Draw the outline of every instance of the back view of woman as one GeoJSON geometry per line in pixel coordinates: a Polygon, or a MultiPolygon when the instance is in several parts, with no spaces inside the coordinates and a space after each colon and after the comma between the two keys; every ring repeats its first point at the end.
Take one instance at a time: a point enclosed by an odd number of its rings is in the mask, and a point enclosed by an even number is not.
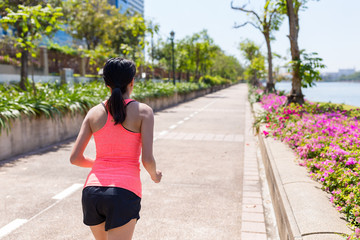
{"type": "Polygon", "coordinates": [[[140,177],[140,167],[139,158],[141,151],[143,165],[155,183],[161,182],[162,172],[156,169],[156,164],[153,154],[153,137],[154,117],[152,109],[148,106],[130,99],[130,95],[134,86],[134,78],[136,71],[135,65],[132,61],[120,58],[112,58],[107,61],[103,70],[103,76],[105,83],[111,91],[111,95],[109,99],[90,109],[84,120],[73,148],[70,159],[71,163],[78,166],[92,168],[86,180],[82,195],[83,218],[84,224],[89,225],[96,240],[131,240],[136,222],[139,218],[140,205],[142,193],[140,177]],[[96,160],[91,159],[83,155],[85,148],[93,134],[96,147],[96,160]]]}

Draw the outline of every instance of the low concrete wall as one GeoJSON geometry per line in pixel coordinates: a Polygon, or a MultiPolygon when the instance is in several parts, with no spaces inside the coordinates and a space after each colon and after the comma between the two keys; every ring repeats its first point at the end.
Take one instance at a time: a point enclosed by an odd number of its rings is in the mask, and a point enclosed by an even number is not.
{"type": "Polygon", "coordinates": [[[203,96],[213,91],[217,91],[216,90],[212,88],[208,89],[196,91],[189,93],[183,94],[175,93],[174,95],[166,97],[150,98],[145,99],[143,102],[147,104],[151,107],[152,107],[154,111],[158,111],[175,105],[198,97],[203,96]]]}
{"type": "MultiPolygon", "coordinates": [[[[20,75],[18,74],[5,74],[1,72],[0,73],[0,83],[16,83],[20,81],[20,75]]],[[[60,82],[61,79],[60,76],[42,75],[34,75],[34,81],[37,82],[48,82],[52,83],[56,82],[60,82]]],[[[83,82],[87,82],[95,79],[93,78],[87,77],[83,77],[79,76],[81,77],[69,77],[67,80],[69,84],[83,82]]],[[[32,77],[30,73],[28,76],[31,82],[32,77]]]]}
{"type": "Polygon", "coordinates": [[[13,156],[21,154],[62,141],[75,136],[79,131],[84,115],[79,114],[72,116],[68,114],[61,117],[58,117],[51,119],[44,116],[36,117],[30,117],[24,116],[19,119],[11,120],[11,128],[9,132],[2,130],[0,137],[0,160],[6,159],[13,156]]]}
{"type": "MultiPolygon", "coordinates": [[[[74,137],[78,134],[84,115],[80,114],[72,115],[68,114],[61,117],[57,117],[54,119],[47,118],[44,116],[30,118],[24,115],[22,118],[16,119],[11,121],[11,130],[7,133],[4,129],[0,135],[0,160],[2,160],[40,148],[74,137]]],[[[142,101],[152,107],[155,112],[160,110],[194,98],[202,96],[208,93],[222,89],[231,86],[229,85],[225,85],[223,86],[219,86],[209,89],[197,91],[185,94],[176,94],[168,97],[152,98],[146,99],[142,101]]]]}
{"type": "MultiPolygon", "coordinates": [[[[270,137],[266,137],[261,133],[266,130],[265,126],[261,126],[258,136],[259,142],[268,182],[276,217],[280,238],[282,240],[342,240],[345,238],[340,234],[351,234],[351,230],[347,226],[343,216],[332,206],[329,200],[330,195],[321,190],[321,184],[310,179],[305,167],[299,166],[296,162],[296,157],[293,150],[288,147],[284,142],[277,141],[270,137]]],[[[259,104],[254,104],[253,109],[255,114],[264,111],[259,104]]]]}

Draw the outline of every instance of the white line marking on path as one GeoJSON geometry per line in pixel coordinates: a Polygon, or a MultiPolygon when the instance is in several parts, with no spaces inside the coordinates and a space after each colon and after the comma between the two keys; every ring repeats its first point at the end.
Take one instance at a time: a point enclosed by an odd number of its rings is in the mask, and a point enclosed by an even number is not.
{"type": "Polygon", "coordinates": [[[60,200],[65,198],[70,195],[77,190],[83,186],[83,184],[73,184],[73,185],[69,187],[53,197],[52,199],[60,200]]]}
{"type": "Polygon", "coordinates": [[[52,204],[38,213],[27,220],[28,219],[16,219],[3,227],[0,230],[0,239],[5,236],[9,234],[24,224],[32,220],[46,211],[51,208],[58,204],[63,199],[67,197],[77,190],[83,186],[83,184],[77,184],[74,184],[58,194],[53,197],[52,199],[56,199],[57,201],[52,204]]]}
{"type": "Polygon", "coordinates": [[[201,112],[217,101],[218,100],[215,100],[209,103],[205,106],[199,110],[191,114],[187,117],[186,117],[182,120],[178,121],[177,123],[172,125],[168,128],[170,130],[164,130],[160,132],[158,136],[153,138],[153,142],[157,141],[158,139],[162,139],[164,136],[165,135],[169,133],[169,131],[173,130],[174,129],[180,125],[184,123],[184,121],[190,120],[193,117],[197,114],[201,112]]]}
{"type": "Polygon", "coordinates": [[[161,136],[167,134],[168,132],[169,131],[165,130],[161,132],[160,131],[159,136],[161,136]]]}
{"type": "MultiPolygon", "coordinates": [[[[57,201],[52,204],[35,215],[29,219],[16,219],[11,222],[0,229],[0,239],[7,235],[21,226],[26,223],[30,221],[40,215],[44,212],[56,205],[63,199],[67,197],[79,189],[84,185],[82,184],[73,184],[73,185],[69,187],[53,197],[51,198],[57,200],[57,201]]],[[[184,120],[180,120],[180,121],[176,123],[179,125],[190,119],[192,117],[205,109],[218,100],[216,100],[211,102],[202,108],[198,111],[196,111],[188,117],[185,117],[184,120]]],[[[161,132],[160,131],[159,136],[163,136],[169,132],[168,130],[165,130],[161,132]]],[[[174,129],[178,126],[176,124],[169,126],[169,129],[174,129]]],[[[154,141],[158,140],[154,137],[154,141]]]]}
{"type": "Polygon", "coordinates": [[[26,223],[29,220],[23,219],[16,219],[14,220],[0,229],[0,239],[8,234],[18,228],[22,225],[26,223]]]}

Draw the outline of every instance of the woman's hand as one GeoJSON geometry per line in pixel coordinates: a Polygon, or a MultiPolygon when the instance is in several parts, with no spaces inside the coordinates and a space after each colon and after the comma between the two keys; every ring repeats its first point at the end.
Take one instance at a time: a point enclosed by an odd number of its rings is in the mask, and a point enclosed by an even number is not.
{"type": "Polygon", "coordinates": [[[160,170],[156,170],[156,175],[151,177],[152,179],[155,183],[159,183],[161,181],[162,175],[162,171],[160,170]]]}

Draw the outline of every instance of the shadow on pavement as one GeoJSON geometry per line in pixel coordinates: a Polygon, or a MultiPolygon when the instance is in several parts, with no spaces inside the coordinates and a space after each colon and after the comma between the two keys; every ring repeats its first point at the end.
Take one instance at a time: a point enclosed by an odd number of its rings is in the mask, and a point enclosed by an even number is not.
{"type": "Polygon", "coordinates": [[[30,156],[36,155],[40,156],[51,152],[55,152],[61,149],[66,149],[72,147],[68,144],[70,143],[74,141],[75,141],[76,137],[72,137],[63,141],[44,147],[22,154],[6,159],[2,160],[0,160],[0,168],[5,167],[9,167],[16,166],[17,163],[22,162],[19,160],[23,160],[30,156]]]}

